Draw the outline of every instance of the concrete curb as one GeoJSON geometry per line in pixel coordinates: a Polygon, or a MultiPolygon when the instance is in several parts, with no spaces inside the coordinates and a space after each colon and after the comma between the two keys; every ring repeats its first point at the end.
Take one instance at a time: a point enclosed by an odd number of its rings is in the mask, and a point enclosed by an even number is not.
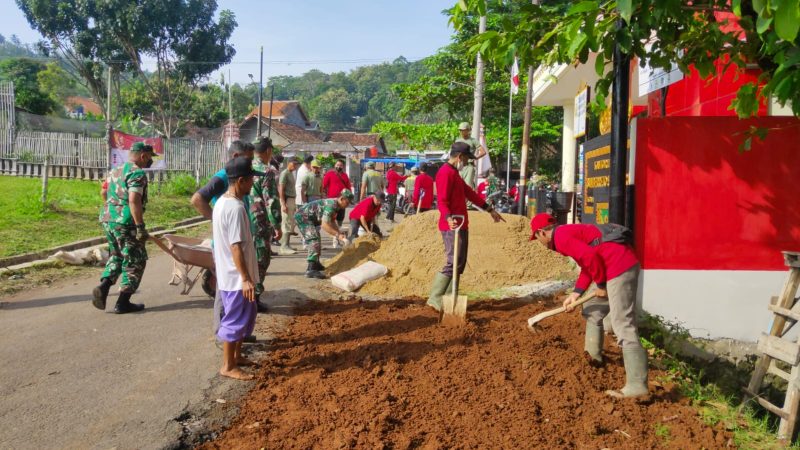
{"type": "MultiPolygon", "coordinates": [[[[106,236],[100,236],[63,245],[47,249],[41,251],[3,258],[0,258],[0,268],[6,268],[36,261],[45,260],[54,254],[59,251],[71,251],[99,246],[106,243],[106,236]]],[[[208,220],[201,216],[197,216],[173,224],[172,229],[178,228],[190,225],[195,225],[208,220]]],[[[149,230],[154,234],[162,233],[172,230],[167,230],[163,227],[155,227],[149,230]]]]}

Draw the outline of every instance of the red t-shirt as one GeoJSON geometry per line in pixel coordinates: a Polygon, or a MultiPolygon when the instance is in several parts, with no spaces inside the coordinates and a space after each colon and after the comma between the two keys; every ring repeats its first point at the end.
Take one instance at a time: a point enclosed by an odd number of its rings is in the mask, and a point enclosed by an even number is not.
{"type": "Polygon", "coordinates": [[[328,198],[337,198],[343,189],[352,189],[352,186],[348,176],[345,172],[338,173],[334,170],[330,170],[323,176],[323,189],[326,193],[328,198]]]}
{"type": "Polygon", "coordinates": [[[593,281],[601,287],[605,287],[606,282],[622,274],[638,263],[637,259],[633,250],[630,246],[618,243],[606,242],[592,247],[592,243],[602,238],[602,233],[596,226],[587,224],[572,224],[559,226],[554,229],[552,244],[554,250],[566,256],[572,257],[582,269],[575,286],[575,292],[581,293],[585,291],[593,281]]]}
{"type": "Polygon", "coordinates": [[[349,216],[350,220],[359,220],[363,216],[368,221],[366,222],[371,222],[380,210],[380,205],[375,205],[374,202],[373,196],[369,195],[363,200],[358,203],[354,209],[350,212],[349,216]]]}
{"type": "Polygon", "coordinates": [[[389,170],[386,175],[387,184],[386,190],[387,194],[398,194],[399,190],[398,189],[398,184],[402,182],[408,177],[399,175],[395,170],[389,170]]]}
{"type": "Polygon", "coordinates": [[[476,192],[482,197],[480,198],[486,199],[486,192],[487,184],[484,180],[483,182],[479,183],[476,189],[476,192]]]}
{"type": "Polygon", "coordinates": [[[415,180],[413,196],[413,201],[416,206],[420,203],[421,190],[425,192],[425,194],[422,198],[420,208],[430,209],[432,207],[434,196],[434,179],[425,173],[420,173],[415,180]]]}
{"type": "Polygon", "coordinates": [[[456,168],[449,163],[445,163],[439,170],[436,175],[437,205],[440,213],[439,224],[439,231],[449,231],[450,229],[447,218],[452,215],[464,215],[464,222],[462,229],[468,229],[467,200],[482,208],[486,208],[486,202],[470,187],[464,182],[456,168]]]}

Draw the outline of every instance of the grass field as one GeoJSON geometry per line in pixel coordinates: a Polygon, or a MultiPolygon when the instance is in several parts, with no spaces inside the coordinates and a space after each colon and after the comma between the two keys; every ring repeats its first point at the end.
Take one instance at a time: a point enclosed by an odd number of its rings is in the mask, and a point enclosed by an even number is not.
{"type": "MultiPolygon", "coordinates": [[[[98,216],[102,201],[100,197],[100,183],[91,181],[51,179],[49,183],[47,208],[43,209],[41,203],[41,179],[0,176],[0,258],[40,250],[74,241],[103,235],[98,222],[98,216]]],[[[145,222],[149,228],[157,226],[170,226],[176,222],[197,215],[189,203],[189,194],[178,194],[157,193],[154,185],[150,187],[149,200],[145,214],[145,222]]],[[[164,188],[164,192],[176,190],[164,188]]]]}

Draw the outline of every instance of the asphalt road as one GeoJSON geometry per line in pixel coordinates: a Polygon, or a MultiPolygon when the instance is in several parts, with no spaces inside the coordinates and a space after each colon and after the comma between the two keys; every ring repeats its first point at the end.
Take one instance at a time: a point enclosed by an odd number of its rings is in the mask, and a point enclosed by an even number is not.
{"type": "MultiPolygon", "coordinates": [[[[235,397],[247,391],[247,383],[223,379],[217,375],[222,353],[214,344],[211,327],[212,300],[204,295],[198,284],[189,296],[181,296],[177,287],[168,285],[172,270],[172,260],[161,252],[151,255],[140,290],[133,298],[133,302],[145,302],[146,310],[140,314],[116,315],[111,313],[116,297],[116,287],[109,297],[107,312],[98,311],[90,304],[91,290],[97,283],[96,279],[77,279],[0,300],[0,449],[80,448],[85,449],[174,448],[186,442],[188,432],[200,430],[212,420],[194,414],[198,411],[229,410],[235,407],[235,397]]],[[[291,257],[277,257],[273,262],[267,282],[267,301],[272,307],[270,314],[260,315],[255,332],[259,339],[268,339],[287,325],[294,304],[314,296],[316,282],[303,277],[306,256],[299,254],[291,257]]]]}

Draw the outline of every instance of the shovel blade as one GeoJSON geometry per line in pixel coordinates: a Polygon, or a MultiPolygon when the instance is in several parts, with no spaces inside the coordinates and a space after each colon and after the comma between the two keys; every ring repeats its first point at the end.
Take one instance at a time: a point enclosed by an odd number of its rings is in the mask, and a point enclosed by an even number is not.
{"type": "Polygon", "coordinates": [[[466,321],[467,296],[460,295],[455,298],[451,296],[447,296],[443,298],[444,305],[441,323],[448,326],[458,326],[463,325],[466,321]],[[452,306],[448,310],[448,302],[452,306]]]}

